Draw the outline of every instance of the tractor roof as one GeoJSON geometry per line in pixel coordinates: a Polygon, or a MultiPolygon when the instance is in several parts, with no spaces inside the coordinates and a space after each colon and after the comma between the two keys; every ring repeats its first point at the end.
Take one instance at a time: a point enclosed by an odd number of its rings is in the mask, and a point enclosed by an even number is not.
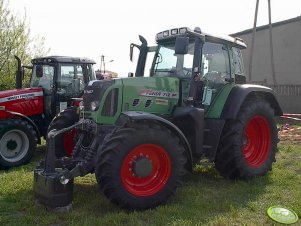
{"type": "Polygon", "coordinates": [[[48,63],[52,62],[67,63],[74,63],[89,64],[93,64],[97,63],[95,61],[91,59],[78,57],[62,56],[47,56],[45,57],[41,57],[33,59],[32,58],[32,62],[33,64],[38,63],[46,62],[48,63]]]}
{"type": "Polygon", "coordinates": [[[213,35],[202,31],[201,30],[200,28],[196,28],[193,30],[187,27],[180,27],[182,28],[177,28],[163,31],[158,33],[156,36],[156,41],[159,43],[163,41],[168,41],[174,39],[178,36],[186,36],[184,35],[192,36],[196,36],[200,37],[206,41],[210,41],[215,42],[229,44],[236,47],[241,49],[245,49],[247,46],[243,40],[239,38],[236,38],[228,36],[213,35]]]}

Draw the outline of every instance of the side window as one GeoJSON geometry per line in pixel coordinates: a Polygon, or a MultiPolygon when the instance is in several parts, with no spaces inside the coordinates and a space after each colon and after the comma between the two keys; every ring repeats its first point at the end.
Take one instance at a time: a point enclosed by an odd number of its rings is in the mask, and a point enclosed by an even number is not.
{"type": "Polygon", "coordinates": [[[73,78],[74,76],[74,66],[61,66],[61,78],[62,80],[66,79],[64,80],[69,80],[73,78]]]}
{"type": "Polygon", "coordinates": [[[233,47],[232,50],[233,54],[234,66],[234,73],[238,75],[244,75],[244,71],[243,60],[241,52],[241,50],[233,47]]]}
{"type": "Polygon", "coordinates": [[[83,90],[85,85],[83,71],[83,67],[80,65],[76,65],[75,68],[75,75],[74,79],[77,79],[79,83],[79,87],[80,85],[79,89],[82,90],[83,90]]]}
{"type": "Polygon", "coordinates": [[[223,83],[225,82],[225,78],[230,78],[231,76],[230,72],[230,67],[228,49],[226,45],[222,44],[206,42],[203,47],[202,60],[202,77],[212,82],[217,83],[223,83]]]}
{"type": "Polygon", "coordinates": [[[36,71],[37,67],[35,64],[34,66],[31,79],[31,87],[42,87],[46,93],[51,93],[51,88],[53,84],[54,71],[54,67],[49,65],[44,65],[42,66],[43,70],[43,76],[40,78],[36,76],[36,71]]]}

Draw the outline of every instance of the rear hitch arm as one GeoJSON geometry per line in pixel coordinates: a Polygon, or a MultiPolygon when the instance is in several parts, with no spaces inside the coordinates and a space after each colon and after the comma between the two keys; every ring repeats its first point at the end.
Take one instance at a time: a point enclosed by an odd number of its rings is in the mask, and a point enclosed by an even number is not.
{"type": "MultiPolygon", "coordinates": [[[[85,124],[85,120],[81,120],[81,121],[74,125],[64,129],[57,131],[53,130],[48,133],[48,144],[46,157],[44,167],[40,166],[37,167],[34,172],[34,195],[38,202],[52,209],[61,208],[67,208],[71,207],[72,203],[73,195],[73,178],[87,174],[89,169],[89,162],[84,159],[81,161],[74,167],[70,170],[66,169],[63,164],[61,167],[57,167],[56,161],[55,150],[55,140],[54,138],[58,135],[63,133],[82,124],[85,124]]],[[[90,146],[92,152],[94,151],[98,145],[97,140],[95,138],[90,146]]]]}
{"type": "Polygon", "coordinates": [[[50,131],[47,136],[48,138],[47,152],[45,162],[44,174],[52,174],[56,173],[55,168],[56,157],[55,152],[55,137],[60,134],[64,133],[82,124],[83,122],[81,121],[69,127],[62,129],[58,131],[55,129],[50,131]]]}

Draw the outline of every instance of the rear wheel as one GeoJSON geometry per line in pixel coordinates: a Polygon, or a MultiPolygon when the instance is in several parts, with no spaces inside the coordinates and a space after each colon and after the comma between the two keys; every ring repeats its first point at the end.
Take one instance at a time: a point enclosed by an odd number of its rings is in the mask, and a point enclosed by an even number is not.
{"type": "MultiPolygon", "coordinates": [[[[66,132],[55,137],[55,153],[58,158],[60,157],[67,156],[71,156],[73,149],[75,145],[75,138],[77,133],[76,129],[72,129],[72,130],[66,132]]],[[[54,129],[59,130],[74,125],[79,120],[79,116],[76,111],[76,108],[69,108],[60,112],[52,121],[48,129],[48,132],[54,129]]]]}
{"type": "Polygon", "coordinates": [[[222,135],[216,159],[216,169],[225,177],[233,179],[239,178],[244,179],[252,178],[252,177],[266,174],[272,168],[272,164],[275,160],[275,155],[277,148],[277,143],[278,141],[276,124],[273,110],[267,102],[256,100],[249,100],[242,106],[237,119],[226,122],[222,135]]]}
{"type": "Polygon", "coordinates": [[[186,173],[185,165],[187,161],[185,154],[185,150],[179,139],[168,130],[158,125],[138,125],[136,124],[126,128],[125,127],[117,129],[106,137],[103,145],[98,155],[95,173],[96,177],[101,189],[108,198],[114,203],[124,208],[132,210],[141,210],[155,207],[160,204],[165,203],[169,197],[173,194],[178,186],[182,184],[183,178],[186,173]]]}
{"type": "Polygon", "coordinates": [[[19,166],[28,163],[32,157],[37,145],[38,138],[36,133],[31,124],[21,119],[11,119],[5,120],[0,122],[0,167],[4,169],[10,169],[8,168],[19,166]]]}

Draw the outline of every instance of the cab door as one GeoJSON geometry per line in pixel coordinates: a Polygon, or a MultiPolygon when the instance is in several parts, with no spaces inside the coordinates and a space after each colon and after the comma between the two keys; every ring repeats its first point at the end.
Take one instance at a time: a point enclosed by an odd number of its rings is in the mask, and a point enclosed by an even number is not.
{"type": "Polygon", "coordinates": [[[227,44],[209,42],[205,42],[203,46],[202,57],[202,68],[200,78],[204,85],[202,101],[202,105],[204,106],[205,110],[209,109],[213,102],[214,102],[218,95],[227,85],[231,83],[233,75],[231,73],[230,61],[229,54],[229,50],[227,44]]]}

